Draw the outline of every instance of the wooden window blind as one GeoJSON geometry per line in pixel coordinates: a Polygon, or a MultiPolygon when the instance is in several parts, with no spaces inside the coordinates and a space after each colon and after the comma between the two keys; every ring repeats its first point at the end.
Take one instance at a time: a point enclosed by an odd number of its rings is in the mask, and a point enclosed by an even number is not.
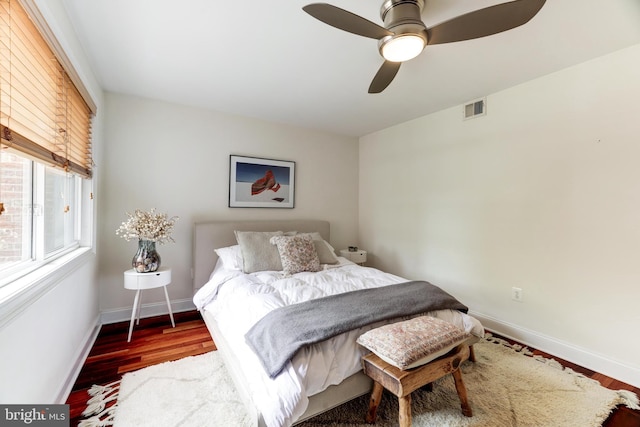
{"type": "Polygon", "coordinates": [[[91,131],[92,111],[23,7],[18,0],[0,0],[0,133],[2,145],[21,152],[31,157],[85,177],[92,177],[91,131]]]}

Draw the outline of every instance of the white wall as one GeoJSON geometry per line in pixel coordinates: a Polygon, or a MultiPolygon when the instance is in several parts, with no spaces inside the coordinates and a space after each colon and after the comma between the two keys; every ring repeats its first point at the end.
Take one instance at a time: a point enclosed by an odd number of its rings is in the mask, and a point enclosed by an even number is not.
{"type": "Polygon", "coordinates": [[[95,257],[91,256],[92,260],[59,281],[50,291],[41,296],[31,304],[29,308],[0,329],[0,375],[2,379],[0,383],[0,403],[31,404],[64,403],[98,330],[98,318],[97,290],[95,276],[95,257]]]}
{"type": "MultiPolygon", "coordinates": [[[[81,256],[82,262],[75,262],[73,268],[62,269],[48,279],[47,293],[40,293],[25,307],[0,324],[0,402],[26,404],[64,403],[72,385],[97,332],[99,317],[95,254],[81,256]]],[[[99,165],[101,160],[102,104],[102,91],[92,74],[64,11],[61,1],[45,0],[37,2],[39,8],[96,102],[98,110],[93,129],[93,147],[94,159],[99,165]]],[[[94,176],[95,183],[99,180],[99,167],[94,176]]],[[[94,202],[94,208],[99,207],[97,198],[94,202]]]]}
{"type": "MultiPolygon", "coordinates": [[[[354,138],[333,135],[200,109],[116,94],[106,94],[107,111],[105,141],[104,175],[100,191],[102,219],[98,238],[100,254],[100,305],[105,321],[123,320],[129,316],[134,294],[123,288],[123,271],[131,268],[131,260],[137,248],[137,242],[128,242],[115,235],[115,231],[126,218],[126,212],[154,208],[171,216],[180,216],[173,235],[176,242],[158,246],[163,265],[172,267],[172,283],[168,289],[170,297],[178,308],[192,307],[192,283],[190,274],[192,246],[192,226],[195,221],[219,219],[276,219],[299,218],[325,219],[331,222],[331,242],[337,249],[357,242],[358,174],[358,141],[354,138]],[[229,156],[232,154],[296,161],[295,209],[228,208],[229,156]]],[[[150,290],[143,293],[143,313],[166,312],[162,290],[150,290]]]]}
{"type": "Polygon", "coordinates": [[[467,304],[489,327],[640,387],[640,342],[635,331],[640,323],[640,138],[640,78],[640,45],[635,46],[488,96],[488,116],[462,121],[462,106],[442,111],[363,137],[360,141],[360,241],[374,265],[412,279],[425,279],[443,287],[467,304]],[[524,302],[511,301],[511,287],[523,288],[524,302]]]}

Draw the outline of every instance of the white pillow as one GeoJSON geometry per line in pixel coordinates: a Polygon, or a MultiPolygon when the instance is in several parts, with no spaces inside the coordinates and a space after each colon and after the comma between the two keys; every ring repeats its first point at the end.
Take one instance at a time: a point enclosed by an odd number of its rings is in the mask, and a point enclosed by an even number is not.
{"type": "Polygon", "coordinates": [[[242,270],[243,266],[243,260],[242,253],[240,245],[235,245],[227,247],[219,248],[214,250],[217,255],[221,261],[224,268],[228,270],[242,270]]]}

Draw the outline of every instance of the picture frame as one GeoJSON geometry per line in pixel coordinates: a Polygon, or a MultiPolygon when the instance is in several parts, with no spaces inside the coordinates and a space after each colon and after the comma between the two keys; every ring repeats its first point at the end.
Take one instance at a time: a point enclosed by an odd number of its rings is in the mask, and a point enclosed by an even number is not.
{"type": "Polygon", "coordinates": [[[234,155],[230,155],[229,182],[229,208],[294,208],[295,194],[295,162],[291,161],[234,155]]]}

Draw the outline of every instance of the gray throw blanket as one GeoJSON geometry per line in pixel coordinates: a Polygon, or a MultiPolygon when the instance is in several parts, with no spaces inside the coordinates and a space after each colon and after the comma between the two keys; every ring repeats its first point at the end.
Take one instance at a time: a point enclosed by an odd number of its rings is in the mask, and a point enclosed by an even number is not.
{"type": "Polygon", "coordinates": [[[418,314],[441,309],[452,309],[467,312],[467,307],[438,287],[424,281],[412,281],[400,284],[343,293],[275,309],[257,322],[245,335],[246,342],[257,355],[270,378],[275,378],[301,347],[317,343],[351,330],[385,320],[418,314]]]}

